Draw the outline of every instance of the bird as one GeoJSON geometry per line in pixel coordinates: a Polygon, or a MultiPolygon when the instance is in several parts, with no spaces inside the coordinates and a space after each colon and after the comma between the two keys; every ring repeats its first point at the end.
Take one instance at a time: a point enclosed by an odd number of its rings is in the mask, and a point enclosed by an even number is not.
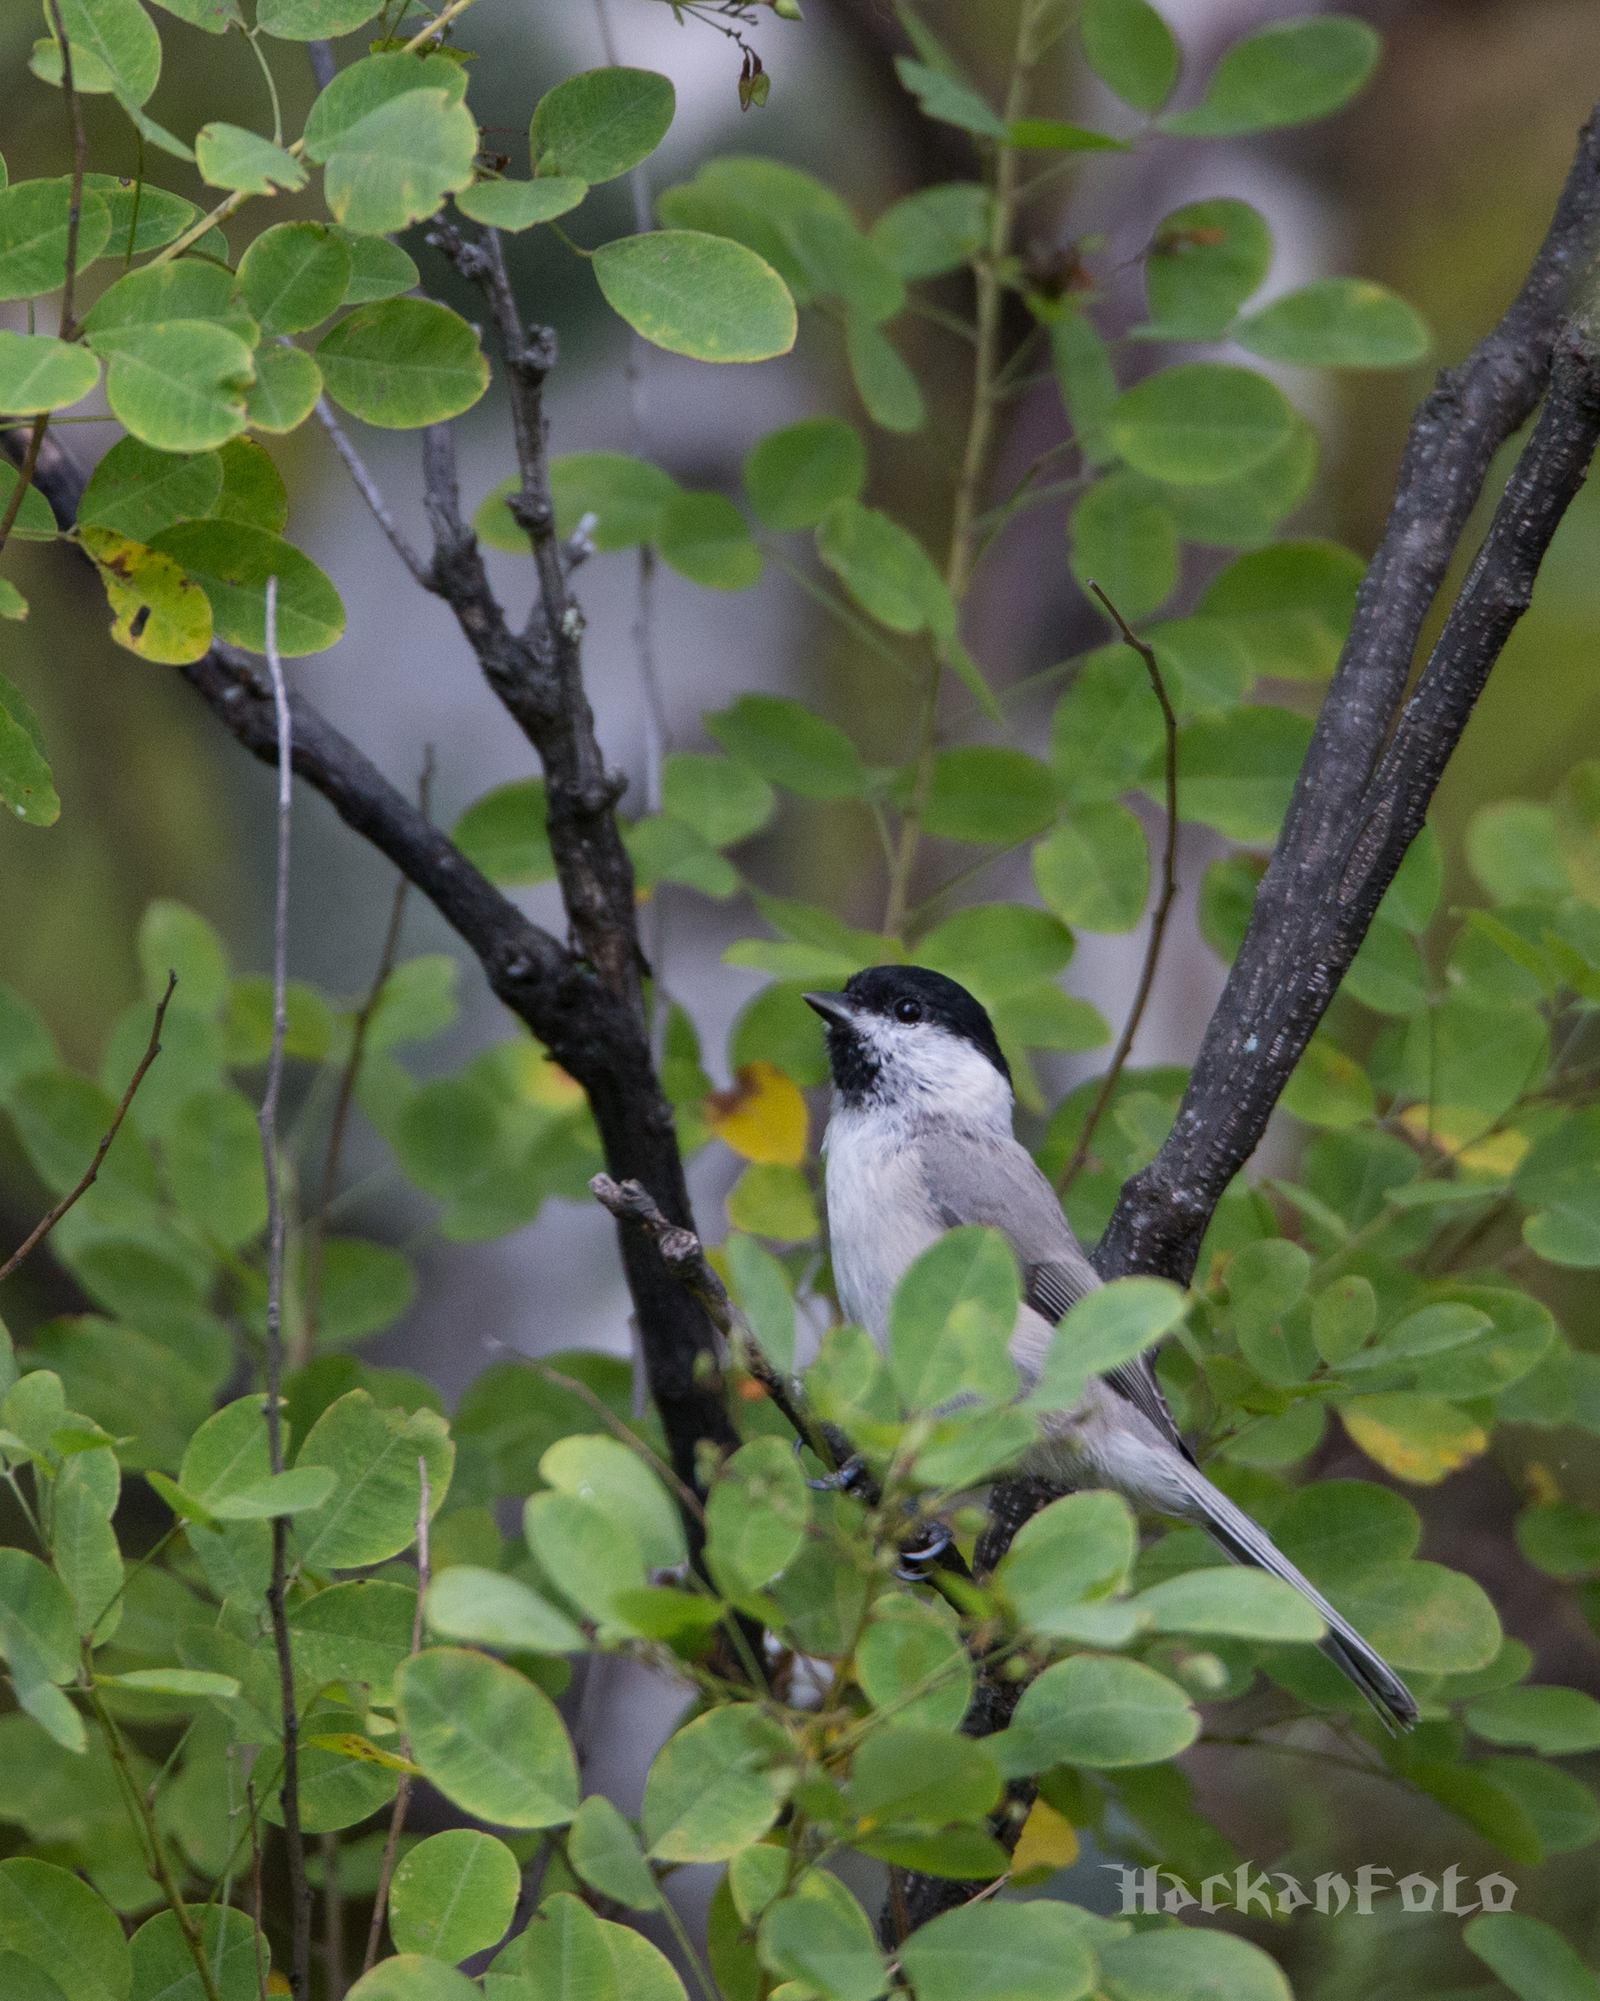
{"type": "MultiPolygon", "coordinates": [[[[1026,1386],[1037,1381],[1057,1325],[1075,1303],[1103,1283],[1075,1236],[1048,1179],[1012,1131],[1014,1100],[1010,1068],[985,1007],[957,981],[929,968],[899,964],[859,970],[839,992],[809,992],[803,997],[824,1021],[834,1095],[824,1146],[828,1230],[835,1287],[842,1312],[884,1348],[894,1290],[907,1267],[950,1228],[983,1225],[1004,1233],[1018,1262],[1024,1295],[1008,1350],[1026,1386]]],[[[1315,1607],[1328,1629],[1320,1646],[1392,1729],[1410,1729],[1418,1719],[1417,1703],[1401,1678],[1274,1544],[1266,1531],[1205,1477],[1179,1430],[1147,1354],[1092,1380],[1075,1410],[1046,1419],[1045,1436],[1017,1470],[1068,1488],[1110,1488],[1137,1506],[1205,1529],[1233,1561],[1265,1571],[1289,1583],[1315,1607]]]]}

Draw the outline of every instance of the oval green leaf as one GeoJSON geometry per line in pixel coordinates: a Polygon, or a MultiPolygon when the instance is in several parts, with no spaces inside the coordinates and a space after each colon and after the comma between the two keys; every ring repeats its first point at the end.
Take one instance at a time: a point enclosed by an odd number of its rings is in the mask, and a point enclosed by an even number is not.
{"type": "Polygon", "coordinates": [[[668,351],[711,362],[754,362],[790,351],[798,326],[794,303],[781,277],[760,255],[729,239],[687,230],[665,230],[615,240],[594,252],[593,269],[607,303],[640,335],[668,351]]]}
{"type": "Polygon", "coordinates": [[[489,382],[489,367],[472,326],[448,308],[428,300],[398,298],[360,308],[338,324],[320,342],[315,353],[331,398],[365,421],[379,428],[416,428],[454,416],[478,402],[489,382]]]}
{"type": "Polygon", "coordinates": [[[517,1828],[557,1827],[571,1820],[579,1804],[577,1764],[564,1725],[549,1697],[514,1670],[481,1654],[442,1648],[428,1650],[405,1661],[394,1676],[399,1715],[416,1760],[430,1779],[456,1805],[490,1823],[517,1828]]]}

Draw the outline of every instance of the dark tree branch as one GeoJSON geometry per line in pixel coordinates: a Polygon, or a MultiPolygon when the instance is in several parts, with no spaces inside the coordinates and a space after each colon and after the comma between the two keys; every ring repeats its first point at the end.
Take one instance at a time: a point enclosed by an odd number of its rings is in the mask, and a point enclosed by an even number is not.
{"type": "Polygon", "coordinates": [[[1459,371],[1445,373],[1414,421],[1387,530],[1359,593],[1355,617],[1245,938],[1204,1039],[1179,1116],[1158,1158],[1127,1184],[1093,1261],[1105,1278],[1142,1270],[1188,1281],[1216,1201],[1256,1147],[1273,1107],[1367,931],[1379,901],[1423,819],[1435,786],[1494,661],[1526,603],[1533,576],[1594,448],[1588,415],[1594,367],[1592,331],[1578,289],[1589,283],[1600,232],[1600,117],[1588,121],[1549,234],[1515,303],[1459,371]],[[1418,637],[1497,448],[1523,424],[1548,387],[1547,405],[1460,600],[1403,717],[1398,716],[1418,637]]]}

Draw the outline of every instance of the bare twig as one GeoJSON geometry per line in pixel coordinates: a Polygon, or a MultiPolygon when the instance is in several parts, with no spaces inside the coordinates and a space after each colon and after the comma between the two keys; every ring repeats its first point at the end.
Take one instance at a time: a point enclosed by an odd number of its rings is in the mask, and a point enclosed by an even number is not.
{"type": "MultiPolygon", "coordinates": [[[[341,1075],[332,1121],[319,1197],[309,1225],[305,1262],[304,1299],[299,1358],[302,1362],[314,1346],[318,1324],[326,1221],[336,1191],[338,1170],[350,1104],[362,1064],[368,1032],[397,959],[405,903],[411,882],[403,872],[397,880],[388,926],[375,975],[367,995],[354,1020],[350,1052],[341,1075]]],[[[434,769],[432,746],[427,747],[419,787],[419,809],[426,817],[434,769]]]]}
{"type": "MultiPolygon", "coordinates": [[[[371,1970],[376,1961],[398,1849],[411,1794],[411,1773],[402,1770],[381,1861],[379,1880],[362,1967],[363,1976],[371,1970]]],[[[417,1530],[418,1592],[413,1624],[411,1655],[415,1656],[422,1648],[426,1596],[431,1576],[429,1535],[430,1531],[431,1490],[426,1460],[419,1454],[420,1497],[417,1530]]],[[[409,1763],[411,1752],[408,1735],[402,1734],[400,1742],[401,1754],[409,1763]]]]}
{"type": "Polygon", "coordinates": [[[1153,916],[1137,989],[1112,1059],[1075,1148],[1056,1186],[1063,1195],[1072,1185],[1088,1158],[1096,1129],[1118,1086],[1151,993],[1172,904],[1176,895],[1177,797],[1177,720],[1152,645],[1138,637],[1098,583],[1090,580],[1088,588],[1098,597],[1118,627],[1125,643],[1142,658],[1162,712],[1165,732],[1165,794],[1166,824],[1161,891],[1153,916]]]}
{"type": "Polygon", "coordinates": [[[160,1037],[165,1014],[177,983],[177,973],[169,972],[168,986],[157,1006],[149,1044],[130,1080],[106,1133],[101,1140],[89,1167],[76,1186],[51,1209],[19,1247],[0,1268],[0,1282],[11,1276],[27,1257],[93,1185],[145,1075],[161,1050],[160,1037]]]}
{"type": "MultiPolygon", "coordinates": [[[[375,480],[336,417],[326,395],[317,400],[315,413],[370,511],[392,547],[414,580],[425,589],[433,589],[430,567],[412,546],[396,522],[375,480]]],[[[284,343],[292,345],[284,335],[284,343]]]]}
{"type": "MultiPolygon", "coordinates": [[[[281,1332],[285,1223],[278,1167],[276,1121],[287,1019],[287,939],[293,756],[291,712],[277,641],[277,577],[268,578],[265,609],[266,649],[276,719],[279,779],[278,794],[272,1038],[265,1091],[259,1115],[268,1196],[269,1236],[267,1323],[268,1426],[272,1472],[279,1475],[285,1466],[280,1402],[283,1358],[281,1332]]],[[[283,1714],[283,1770],[280,1796],[291,1885],[292,1931],[291,1990],[297,2001],[308,2001],[310,1986],[311,1902],[298,1800],[298,1716],[286,1602],[288,1516],[272,1519],[272,1574],[268,1594],[278,1664],[283,1714]]]]}
{"type": "Polygon", "coordinates": [[[222,2001],[215,1976],[204,1949],[203,1936],[176,1883],[149,1798],[137,1782],[119,1729],[94,1684],[87,1642],[84,1649],[83,1680],[91,1710],[100,1726],[110,1756],[135,1818],[136,1828],[150,1847],[149,1868],[177,1922],[199,1977],[207,2001],[222,2001]]]}

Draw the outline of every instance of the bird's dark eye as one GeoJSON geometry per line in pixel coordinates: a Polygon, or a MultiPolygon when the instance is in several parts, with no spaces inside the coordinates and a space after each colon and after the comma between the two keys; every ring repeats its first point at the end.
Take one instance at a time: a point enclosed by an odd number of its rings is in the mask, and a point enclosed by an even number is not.
{"type": "Polygon", "coordinates": [[[896,1002],[894,1008],[895,1018],[904,1023],[914,1023],[921,1020],[923,1012],[921,1005],[917,1000],[907,997],[896,1002]]]}

